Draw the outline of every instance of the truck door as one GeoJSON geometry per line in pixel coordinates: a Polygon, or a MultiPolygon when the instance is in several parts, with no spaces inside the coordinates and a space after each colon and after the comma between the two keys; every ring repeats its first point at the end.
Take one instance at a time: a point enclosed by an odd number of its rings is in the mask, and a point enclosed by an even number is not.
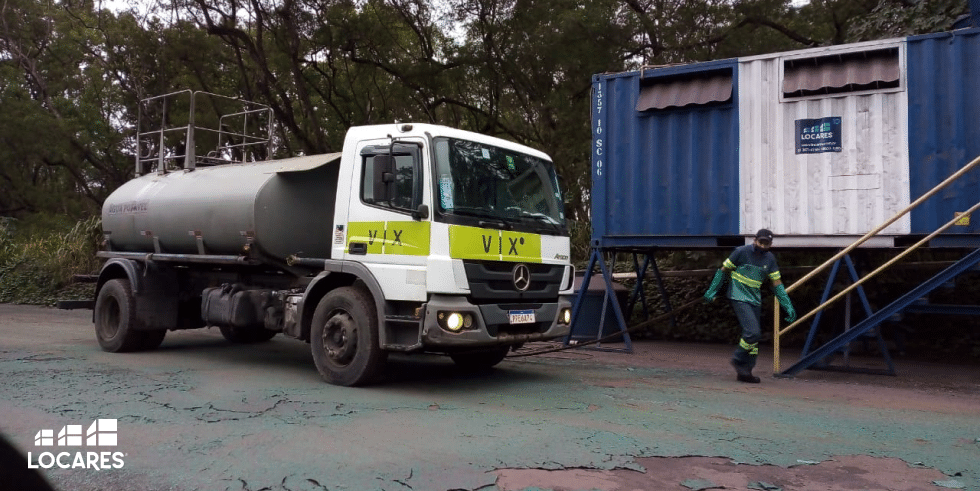
{"type": "Polygon", "coordinates": [[[361,143],[357,150],[357,158],[354,166],[355,188],[351,190],[345,259],[365,263],[379,282],[388,300],[426,301],[426,263],[430,248],[430,223],[427,211],[420,212],[420,205],[425,204],[423,178],[422,144],[399,141],[394,143],[361,143]]]}

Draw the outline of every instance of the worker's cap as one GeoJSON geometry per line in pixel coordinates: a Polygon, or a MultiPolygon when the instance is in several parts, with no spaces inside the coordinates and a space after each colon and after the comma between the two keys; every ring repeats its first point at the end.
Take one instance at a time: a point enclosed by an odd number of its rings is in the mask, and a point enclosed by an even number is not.
{"type": "Polygon", "coordinates": [[[755,238],[760,241],[772,242],[773,238],[773,234],[770,230],[766,229],[760,229],[756,234],[755,238]]]}

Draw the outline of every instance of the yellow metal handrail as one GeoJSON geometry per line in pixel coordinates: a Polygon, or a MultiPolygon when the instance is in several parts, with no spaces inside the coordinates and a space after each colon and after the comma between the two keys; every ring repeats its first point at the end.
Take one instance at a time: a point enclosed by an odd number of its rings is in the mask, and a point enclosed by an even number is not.
{"type": "MultiPolygon", "coordinates": [[[[799,318],[784,329],[780,330],[779,304],[774,302],[774,353],[773,358],[774,374],[778,374],[780,370],[780,340],[781,336],[815,315],[837,300],[926,243],[933,238],[955,224],[962,217],[955,217],[937,230],[888,262],[803,316],[799,318]]],[[[810,272],[802,278],[786,288],[788,293],[793,291],[838,260],[877,234],[921,204],[940,190],[961,177],[980,163],[980,155],[973,160],[888,220],[873,230],[869,232],[810,272]]],[[[979,202],[960,216],[968,216],[980,207],[979,202]]]]}

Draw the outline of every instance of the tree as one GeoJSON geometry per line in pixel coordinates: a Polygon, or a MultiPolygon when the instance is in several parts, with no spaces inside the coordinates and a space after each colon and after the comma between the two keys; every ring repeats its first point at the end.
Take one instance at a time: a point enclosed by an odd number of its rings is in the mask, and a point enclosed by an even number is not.
{"type": "Polygon", "coordinates": [[[799,6],[787,0],[454,0],[441,3],[410,0],[164,0],[148,7],[117,12],[97,8],[91,0],[5,0],[0,7],[0,133],[4,145],[0,146],[0,213],[7,215],[49,211],[79,216],[96,212],[106,195],[133,175],[139,100],[188,88],[269,104],[278,123],[278,157],[338,151],[348,126],[397,121],[440,123],[510,139],[549,152],[566,184],[571,218],[586,219],[588,211],[591,76],[653,65],[709,60],[945,29],[966,9],[966,0],[814,0],[799,6]]]}

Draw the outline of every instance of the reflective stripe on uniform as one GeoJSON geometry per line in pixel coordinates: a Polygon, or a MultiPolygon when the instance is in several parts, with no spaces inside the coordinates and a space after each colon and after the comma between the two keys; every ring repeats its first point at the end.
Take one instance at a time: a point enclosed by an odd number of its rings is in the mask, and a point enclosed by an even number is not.
{"type": "Polygon", "coordinates": [[[726,259],[723,263],[723,267],[729,269],[733,270],[736,269],[736,265],[729,259],[726,259]]]}
{"type": "Polygon", "coordinates": [[[774,272],[769,274],[769,278],[773,281],[776,281],[781,279],[781,274],[778,270],[774,272]]]}
{"type": "Polygon", "coordinates": [[[737,272],[733,271],[731,275],[733,279],[738,281],[743,284],[752,288],[760,288],[762,284],[761,281],[755,280],[740,274],[737,272]]]}
{"type": "Polygon", "coordinates": [[[740,339],[739,345],[742,349],[746,351],[751,355],[758,355],[758,343],[751,344],[746,342],[744,339],[740,339]]]}

